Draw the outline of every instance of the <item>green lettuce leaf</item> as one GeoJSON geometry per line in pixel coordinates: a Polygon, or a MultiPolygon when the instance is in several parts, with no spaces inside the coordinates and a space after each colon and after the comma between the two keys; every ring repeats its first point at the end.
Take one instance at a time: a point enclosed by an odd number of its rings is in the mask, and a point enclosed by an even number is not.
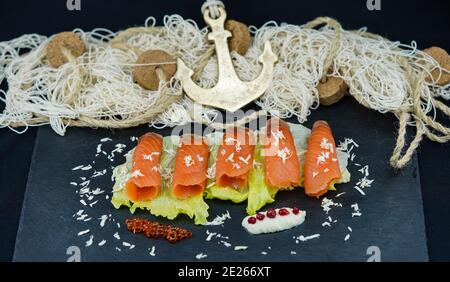
{"type": "Polygon", "coordinates": [[[162,216],[170,219],[174,219],[180,214],[185,214],[194,219],[195,224],[203,224],[207,222],[208,212],[209,207],[204,200],[202,194],[186,199],[177,199],[171,196],[170,190],[171,184],[171,178],[175,156],[179,140],[179,138],[173,137],[164,137],[163,142],[164,142],[163,153],[161,157],[161,164],[163,180],[163,187],[159,195],[154,199],[150,201],[145,201],[131,202],[126,193],[125,188],[126,182],[131,171],[132,156],[133,150],[126,155],[126,162],[114,169],[113,175],[116,182],[113,188],[113,196],[111,202],[116,209],[125,206],[129,207],[131,213],[134,213],[136,209],[145,209],[155,216],[162,216]]]}
{"type": "Polygon", "coordinates": [[[249,215],[253,215],[266,204],[274,202],[275,196],[279,189],[272,187],[268,186],[265,181],[264,165],[264,158],[262,154],[263,150],[262,145],[258,144],[255,149],[255,157],[254,155],[255,164],[254,168],[250,171],[249,178],[249,189],[247,206],[246,210],[249,215]]]}

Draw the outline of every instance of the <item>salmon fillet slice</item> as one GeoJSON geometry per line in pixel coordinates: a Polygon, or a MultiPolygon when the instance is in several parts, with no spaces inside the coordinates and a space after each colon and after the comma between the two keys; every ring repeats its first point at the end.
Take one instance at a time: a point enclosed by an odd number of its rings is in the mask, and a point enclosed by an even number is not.
{"type": "Polygon", "coordinates": [[[341,178],[341,173],[337,156],[335,141],[330,127],[326,121],[317,121],[314,125],[310,136],[308,139],[308,145],[306,154],[304,168],[304,179],[305,193],[309,196],[318,197],[326,193],[329,187],[332,182],[341,178]]]}
{"type": "Polygon", "coordinates": [[[126,182],[126,191],[129,197],[133,202],[150,200],[155,198],[160,192],[162,180],[160,170],[160,159],[163,147],[163,138],[161,135],[154,133],[147,133],[139,138],[138,143],[134,151],[131,175],[130,179],[126,182]]]}
{"type": "Polygon", "coordinates": [[[209,152],[209,148],[202,136],[188,135],[182,137],[180,141],[180,146],[176,154],[172,182],[172,196],[179,199],[184,199],[203,193],[206,185],[209,152]]]}
{"type": "Polygon", "coordinates": [[[267,130],[265,135],[264,154],[265,179],[267,185],[278,188],[286,188],[299,186],[301,173],[300,168],[300,163],[297,154],[293,137],[291,132],[287,123],[279,119],[273,118],[268,121],[267,130]]]}
{"type": "Polygon", "coordinates": [[[241,190],[247,186],[248,178],[249,173],[253,166],[255,143],[255,139],[252,132],[245,128],[233,128],[227,130],[224,134],[222,142],[217,152],[216,163],[216,185],[220,187],[230,187],[241,190]]]}

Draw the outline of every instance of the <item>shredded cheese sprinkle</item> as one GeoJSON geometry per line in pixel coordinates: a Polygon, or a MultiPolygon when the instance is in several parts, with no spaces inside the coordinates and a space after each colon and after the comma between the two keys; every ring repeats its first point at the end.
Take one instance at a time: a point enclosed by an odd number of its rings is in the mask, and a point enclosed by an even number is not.
{"type": "Polygon", "coordinates": [[[186,168],[187,167],[189,167],[195,164],[195,163],[191,155],[186,156],[184,158],[186,168]]]}

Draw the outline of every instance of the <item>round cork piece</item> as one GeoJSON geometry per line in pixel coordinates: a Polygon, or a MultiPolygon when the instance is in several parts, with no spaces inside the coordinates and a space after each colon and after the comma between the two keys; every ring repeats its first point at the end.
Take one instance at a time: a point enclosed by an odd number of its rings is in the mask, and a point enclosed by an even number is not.
{"type": "Polygon", "coordinates": [[[78,35],[72,32],[62,32],[53,37],[48,44],[46,48],[46,55],[50,65],[54,68],[57,68],[69,61],[63,53],[63,49],[69,50],[74,57],[78,57],[86,52],[86,46],[85,44],[78,35]]]}
{"type": "Polygon", "coordinates": [[[325,106],[330,105],[336,103],[347,93],[348,87],[345,82],[345,81],[340,78],[334,77],[328,77],[326,82],[322,83],[321,81],[318,85],[317,88],[319,95],[320,104],[325,106]]]}
{"type": "Polygon", "coordinates": [[[241,55],[245,55],[247,51],[250,47],[252,38],[249,31],[248,26],[243,23],[233,20],[227,20],[225,23],[225,29],[231,32],[232,36],[228,42],[230,49],[237,52],[241,55]]]}
{"type": "Polygon", "coordinates": [[[164,51],[160,50],[150,50],[141,54],[137,59],[136,64],[152,64],[145,66],[135,66],[133,72],[134,80],[142,87],[149,90],[157,90],[159,86],[159,79],[156,70],[158,68],[163,71],[166,81],[173,77],[177,70],[175,61],[173,57],[169,54],[164,51]]]}
{"type": "MultiPolygon", "coordinates": [[[[431,47],[423,51],[435,59],[443,69],[450,71],[450,57],[448,53],[444,49],[437,47],[431,47]]],[[[430,83],[436,80],[436,84],[442,86],[447,84],[450,83],[450,73],[442,72],[436,69],[431,72],[431,78],[430,76],[426,77],[426,81],[430,83]]]]}

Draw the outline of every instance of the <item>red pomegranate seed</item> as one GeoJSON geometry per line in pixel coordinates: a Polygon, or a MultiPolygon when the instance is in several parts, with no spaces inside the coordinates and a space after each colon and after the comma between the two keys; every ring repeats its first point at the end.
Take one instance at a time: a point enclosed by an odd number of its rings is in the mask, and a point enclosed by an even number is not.
{"type": "Polygon", "coordinates": [[[248,219],[248,223],[251,224],[255,224],[256,222],[256,218],[254,217],[249,217],[248,219]]]}
{"type": "Polygon", "coordinates": [[[299,210],[300,212],[299,208],[295,207],[292,209],[293,214],[297,215],[298,213],[299,215],[299,210]]]}
{"type": "Polygon", "coordinates": [[[276,213],[275,209],[269,209],[266,213],[267,217],[271,218],[275,218],[276,217],[276,213]]]}
{"type": "Polygon", "coordinates": [[[261,213],[257,213],[256,218],[261,221],[265,218],[265,215],[261,213]]]}
{"type": "Polygon", "coordinates": [[[289,214],[289,211],[287,209],[283,208],[279,210],[279,214],[282,216],[285,216],[289,214]]]}

